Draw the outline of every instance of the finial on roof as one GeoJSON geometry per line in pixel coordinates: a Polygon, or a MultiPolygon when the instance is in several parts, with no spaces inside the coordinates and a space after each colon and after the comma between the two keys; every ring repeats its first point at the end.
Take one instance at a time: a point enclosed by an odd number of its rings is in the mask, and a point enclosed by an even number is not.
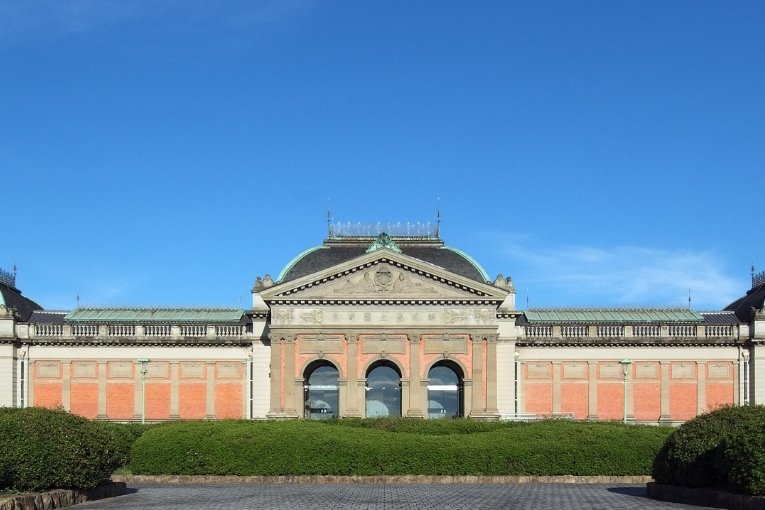
{"type": "Polygon", "coordinates": [[[691,294],[691,290],[689,287],[688,292],[688,309],[691,309],[691,303],[692,299],[691,294]]]}
{"type": "Polygon", "coordinates": [[[437,209],[436,221],[436,225],[435,229],[436,237],[440,237],[440,198],[439,196],[437,200],[439,203],[439,205],[437,209]]]}
{"type": "Polygon", "coordinates": [[[380,249],[388,249],[397,253],[401,253],[401,250],[398,246],[387,233],[381,232],[367,250],[366,253],[370,253],[376,251],[380,249]]]}
{"type": "Polygon", "coordinates": [[[332,212],[330,208],[328,208],[327,211],[327,216],[328,234],[328,238],[332,238],[332,212]]]}

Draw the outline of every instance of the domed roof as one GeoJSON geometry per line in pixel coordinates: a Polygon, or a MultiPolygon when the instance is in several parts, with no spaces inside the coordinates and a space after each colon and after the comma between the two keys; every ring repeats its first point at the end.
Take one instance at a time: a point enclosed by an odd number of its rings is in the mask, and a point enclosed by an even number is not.
{"type": "Polygon", "coordinates": [[[34,310],[42,310],[42,307],[33,301],[23,296],[20,290],[15,287],[15,273],[10,273],[0,270],[0,305],[8,309],[15,309],[19,320],[26,322],[34,310]]]}
{"type": "Polygon", "coordinates": [[[752,288],[743,296],[727,306],[724,310],[734,311],[738,319],[743,322],[750,322],[756,311],[762,310],[765,302],[765,273],[753,276],[752,288]]]}
{"type": "Polygon", "coordinates": [[[362,236],[326,239],[322,245],[304,251],[287,264],[278,277],[277,283],[282,283],[315,273],[361,256],[368,252],[372,246],[380,242],[381,236],[386,236],[403,254],[432,264],[454,273],[481,283],[489,283],[489,278],[480,264],[464,252],[444,245],[442,239],[429,237],[395,237],[382,233],[378,236],[362,236]]]}

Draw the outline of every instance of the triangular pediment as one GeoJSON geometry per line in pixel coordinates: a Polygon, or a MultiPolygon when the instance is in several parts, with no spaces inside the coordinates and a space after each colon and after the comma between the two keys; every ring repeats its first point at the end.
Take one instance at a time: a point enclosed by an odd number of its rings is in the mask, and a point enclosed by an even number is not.
{"type": "Polygon", "coordinates": [[[298,300],[325,301],[459,301],[492,300],[501,301],[508,295],[505,290],[466,278],[437,266],[409,256],[386,249],[382,249],[366,254],[344,263],[298,279],[264,289],[260,294],[265,301],[298,300]]]}

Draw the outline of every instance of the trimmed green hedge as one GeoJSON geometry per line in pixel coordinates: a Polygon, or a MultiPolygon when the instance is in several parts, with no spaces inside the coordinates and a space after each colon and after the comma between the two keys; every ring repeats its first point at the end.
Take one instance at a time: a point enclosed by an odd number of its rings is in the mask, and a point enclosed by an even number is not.
{"type": "Polygon", "coordinates": [[[735,491],[761,495],[765,493],[765,406],[728,406],[698,417],[680,426],[669,438],[657,457],[652,472],[654,479],[660,483],[693,487],[724,487],[735,491]]]}
{"type": "Polygon", "coordinates": [[[250,421],[186,422],[170,424],[147,431],[134,443],[130,467],[134,474],[291,475],[392,475],[413,474],[436,475],[639,475],[649,473],[654,457],[671,431],[667,428],[609,423],[589,423],[555,420],[532,423],[493,423],[468,420],[432,420],[377,419],[373,420],[333,420],[328,422],[294,421],[254,422],[250,421]]]}
{"type": "Polygon", "coordinates": [[[118,462],[117,446],[114,435],[101,423],[93,422],[60,410],[33,408],[20,409],[0,408],[0,436],[3,442],[0,451],[0,489],[12,489],[20,491],[35,491],[53,488],[91,488],[108,481],[118,462]]]}

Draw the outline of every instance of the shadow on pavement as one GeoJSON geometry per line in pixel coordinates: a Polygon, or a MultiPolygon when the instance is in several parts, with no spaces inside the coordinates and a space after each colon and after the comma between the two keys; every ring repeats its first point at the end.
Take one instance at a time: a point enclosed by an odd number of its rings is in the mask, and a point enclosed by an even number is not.
{"type": "Polygon", "coordinates": [[[639,497],[646,498],[647,496],[646,488],[643,486],[629,486],[627,487],[612,487],[607,489],[608,493],[609,492],[635,497],[639,497]]]}

